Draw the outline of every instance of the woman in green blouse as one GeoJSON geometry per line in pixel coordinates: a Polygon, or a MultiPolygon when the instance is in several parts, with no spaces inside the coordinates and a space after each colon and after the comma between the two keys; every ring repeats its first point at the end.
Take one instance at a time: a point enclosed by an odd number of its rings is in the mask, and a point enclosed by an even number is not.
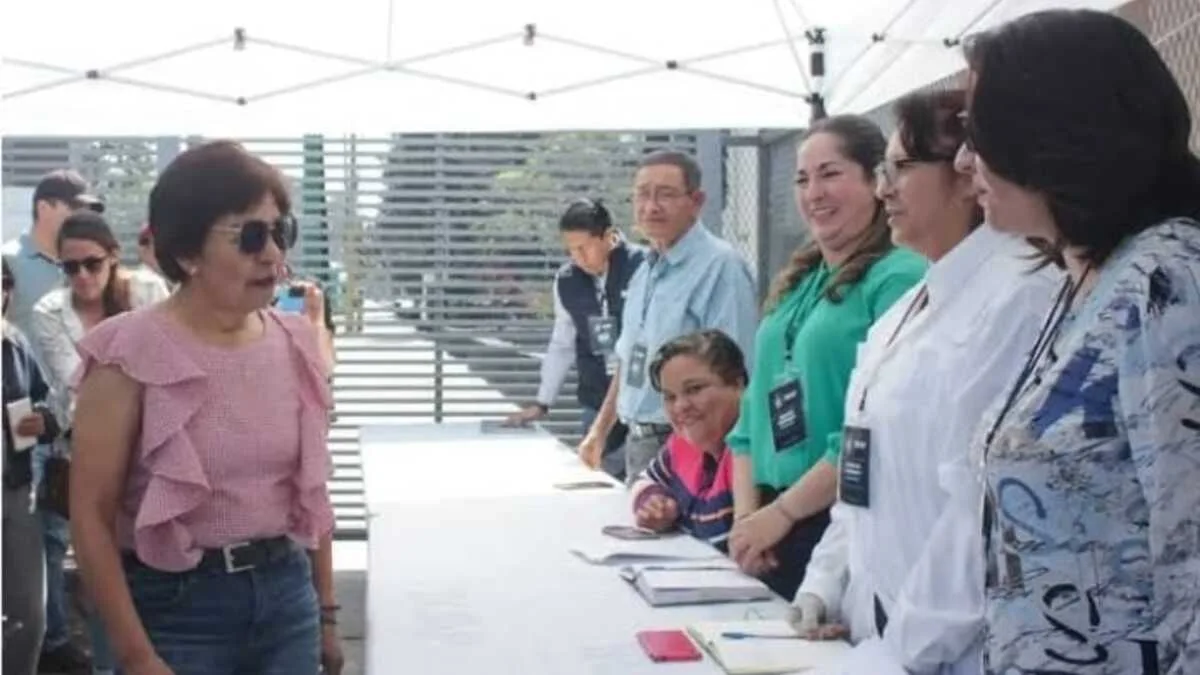
{"type": "MultiPolygon", "coordinates": [[[[743,399],[739,421],[727,439],[734,456],[735,524],[730,536],[729,553],[743,569],[762,578],[776,593],[790,600],[801,582],[812,550],[829,522],[828,510],[838,491],[844,401],[857,350],[874,321],[923,276],[926,264],[917,254],[893,246],[882,206],[875,197],[874,170],[883,159],[886,142],[881,130],[867,118],[846,115],[823,119],[809,130],[798,148],[796,201],[812,235],[773,283],[756,336],[753,375],[743,399]]],[[[842,483],[862,479],[851,470],[842,483]]]]}

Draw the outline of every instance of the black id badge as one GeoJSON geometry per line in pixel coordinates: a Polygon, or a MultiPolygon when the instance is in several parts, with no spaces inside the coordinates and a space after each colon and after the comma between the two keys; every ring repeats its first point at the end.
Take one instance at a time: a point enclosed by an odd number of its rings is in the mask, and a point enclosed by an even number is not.
{"type": "Polygon", "coordinates": [[[588,316],[588,324],[590,348],[595,355],[606,356],[613,351],[617,338],[615,317],[605,316],[588,316]]]}
{"type": "Polygon", "coordinates": [[[774,388],[769,394],[770,418],[774,443],[777,452],[787,449],[804,441],[807,437],[806,422],[803,409],[803,394],[798,380],[793,379],[774,388]]]}
{"type": "Polygon", "coordinates": [[[641,388],[645,382],[648,351],[645,345],[641,344],[637,344],[632,348],[629,360],[628,371],[626,374],[626,384],[632,387],[641,388]]]}
{"type": "Polygon", "coordinates": [[[870,430],[864,427],[847,425],[843,430],[842,451],[839,466],[839,497],[844,503],[865,508],[869,506],[869,489],[870,455],[871,449],[870,430]]]}

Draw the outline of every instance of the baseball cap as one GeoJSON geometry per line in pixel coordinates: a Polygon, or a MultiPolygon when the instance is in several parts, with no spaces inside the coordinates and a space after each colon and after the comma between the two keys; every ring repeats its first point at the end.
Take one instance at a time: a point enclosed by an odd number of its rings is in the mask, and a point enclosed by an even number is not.
{"type": "Polygon", "coordinates": [[[98,213],[103,213],[105,206],[102,200],[98,197],[89,193],[87,183],[77,171],[66,169],[61,169],[50,172],[41,178],[34,191],[33,200],[35,204],[39,201],[45,200],[60,201],[85,207],[98,213]]]}

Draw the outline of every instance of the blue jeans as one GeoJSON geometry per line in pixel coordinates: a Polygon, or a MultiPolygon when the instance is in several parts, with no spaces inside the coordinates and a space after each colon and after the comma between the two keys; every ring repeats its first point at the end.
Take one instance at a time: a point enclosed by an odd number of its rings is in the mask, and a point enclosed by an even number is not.
{"type": "Polygon", "coordinates": [[[69,630],[65,583],[64,563],[70,539],[68,522],[56,514],[43,511],[40,513],[46,563],[46,630],[43,642],[43,651],[50,651],[66,644],[70,639],[69,630]]]}
{"type": "MultiPolygon", "coordinates": [[[[70,639],[69,628],[69,617],[64,568],[64,561],[70,541],[69,522],[56,514],[42,511],[40,515],[46,555],[46,629],[43,645],[43,651],[49,651],[65,645],[70,639]]],[[[115,659],[108,641],[107,634],[97,612],[93,610],[88,613],[87,621],[92,653],[93,672],[107,672],[115,668],[115,659]]]]}
{"type": "Polygon", "coordinates": [[[320,668],[320,629],[318,605],[308,555],[298,549],[279,560],[252,570],[230,574],[222,570],[196,570],[180,573],[162,572],[130,560],[125,562],[125,575],[138,614],[156,651],[176,675],[317,675],[320,668]]]}

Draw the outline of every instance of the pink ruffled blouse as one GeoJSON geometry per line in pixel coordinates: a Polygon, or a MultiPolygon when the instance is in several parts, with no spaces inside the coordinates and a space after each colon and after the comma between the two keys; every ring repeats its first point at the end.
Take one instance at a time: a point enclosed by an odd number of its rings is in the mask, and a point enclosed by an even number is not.
{"type": "Polygon", "coordinates": [[[302,317],[264,310],[265,335],[255,343],[234,349],[202,343],[158,306],[121,314],[98,325],[77,344],[82,360],[76,382],[98,364],[114,364],[143,387],[141,434],[133,453],[117,524],[118,545],[125,550],[133,550],[144,564],[167,571],[184,571],[197,565],[204,549],[286,534],[310,550],[334,528],[333,514],[327,488],[331,462],[326,443],[331,398],[314,328],[302,317]]]}

